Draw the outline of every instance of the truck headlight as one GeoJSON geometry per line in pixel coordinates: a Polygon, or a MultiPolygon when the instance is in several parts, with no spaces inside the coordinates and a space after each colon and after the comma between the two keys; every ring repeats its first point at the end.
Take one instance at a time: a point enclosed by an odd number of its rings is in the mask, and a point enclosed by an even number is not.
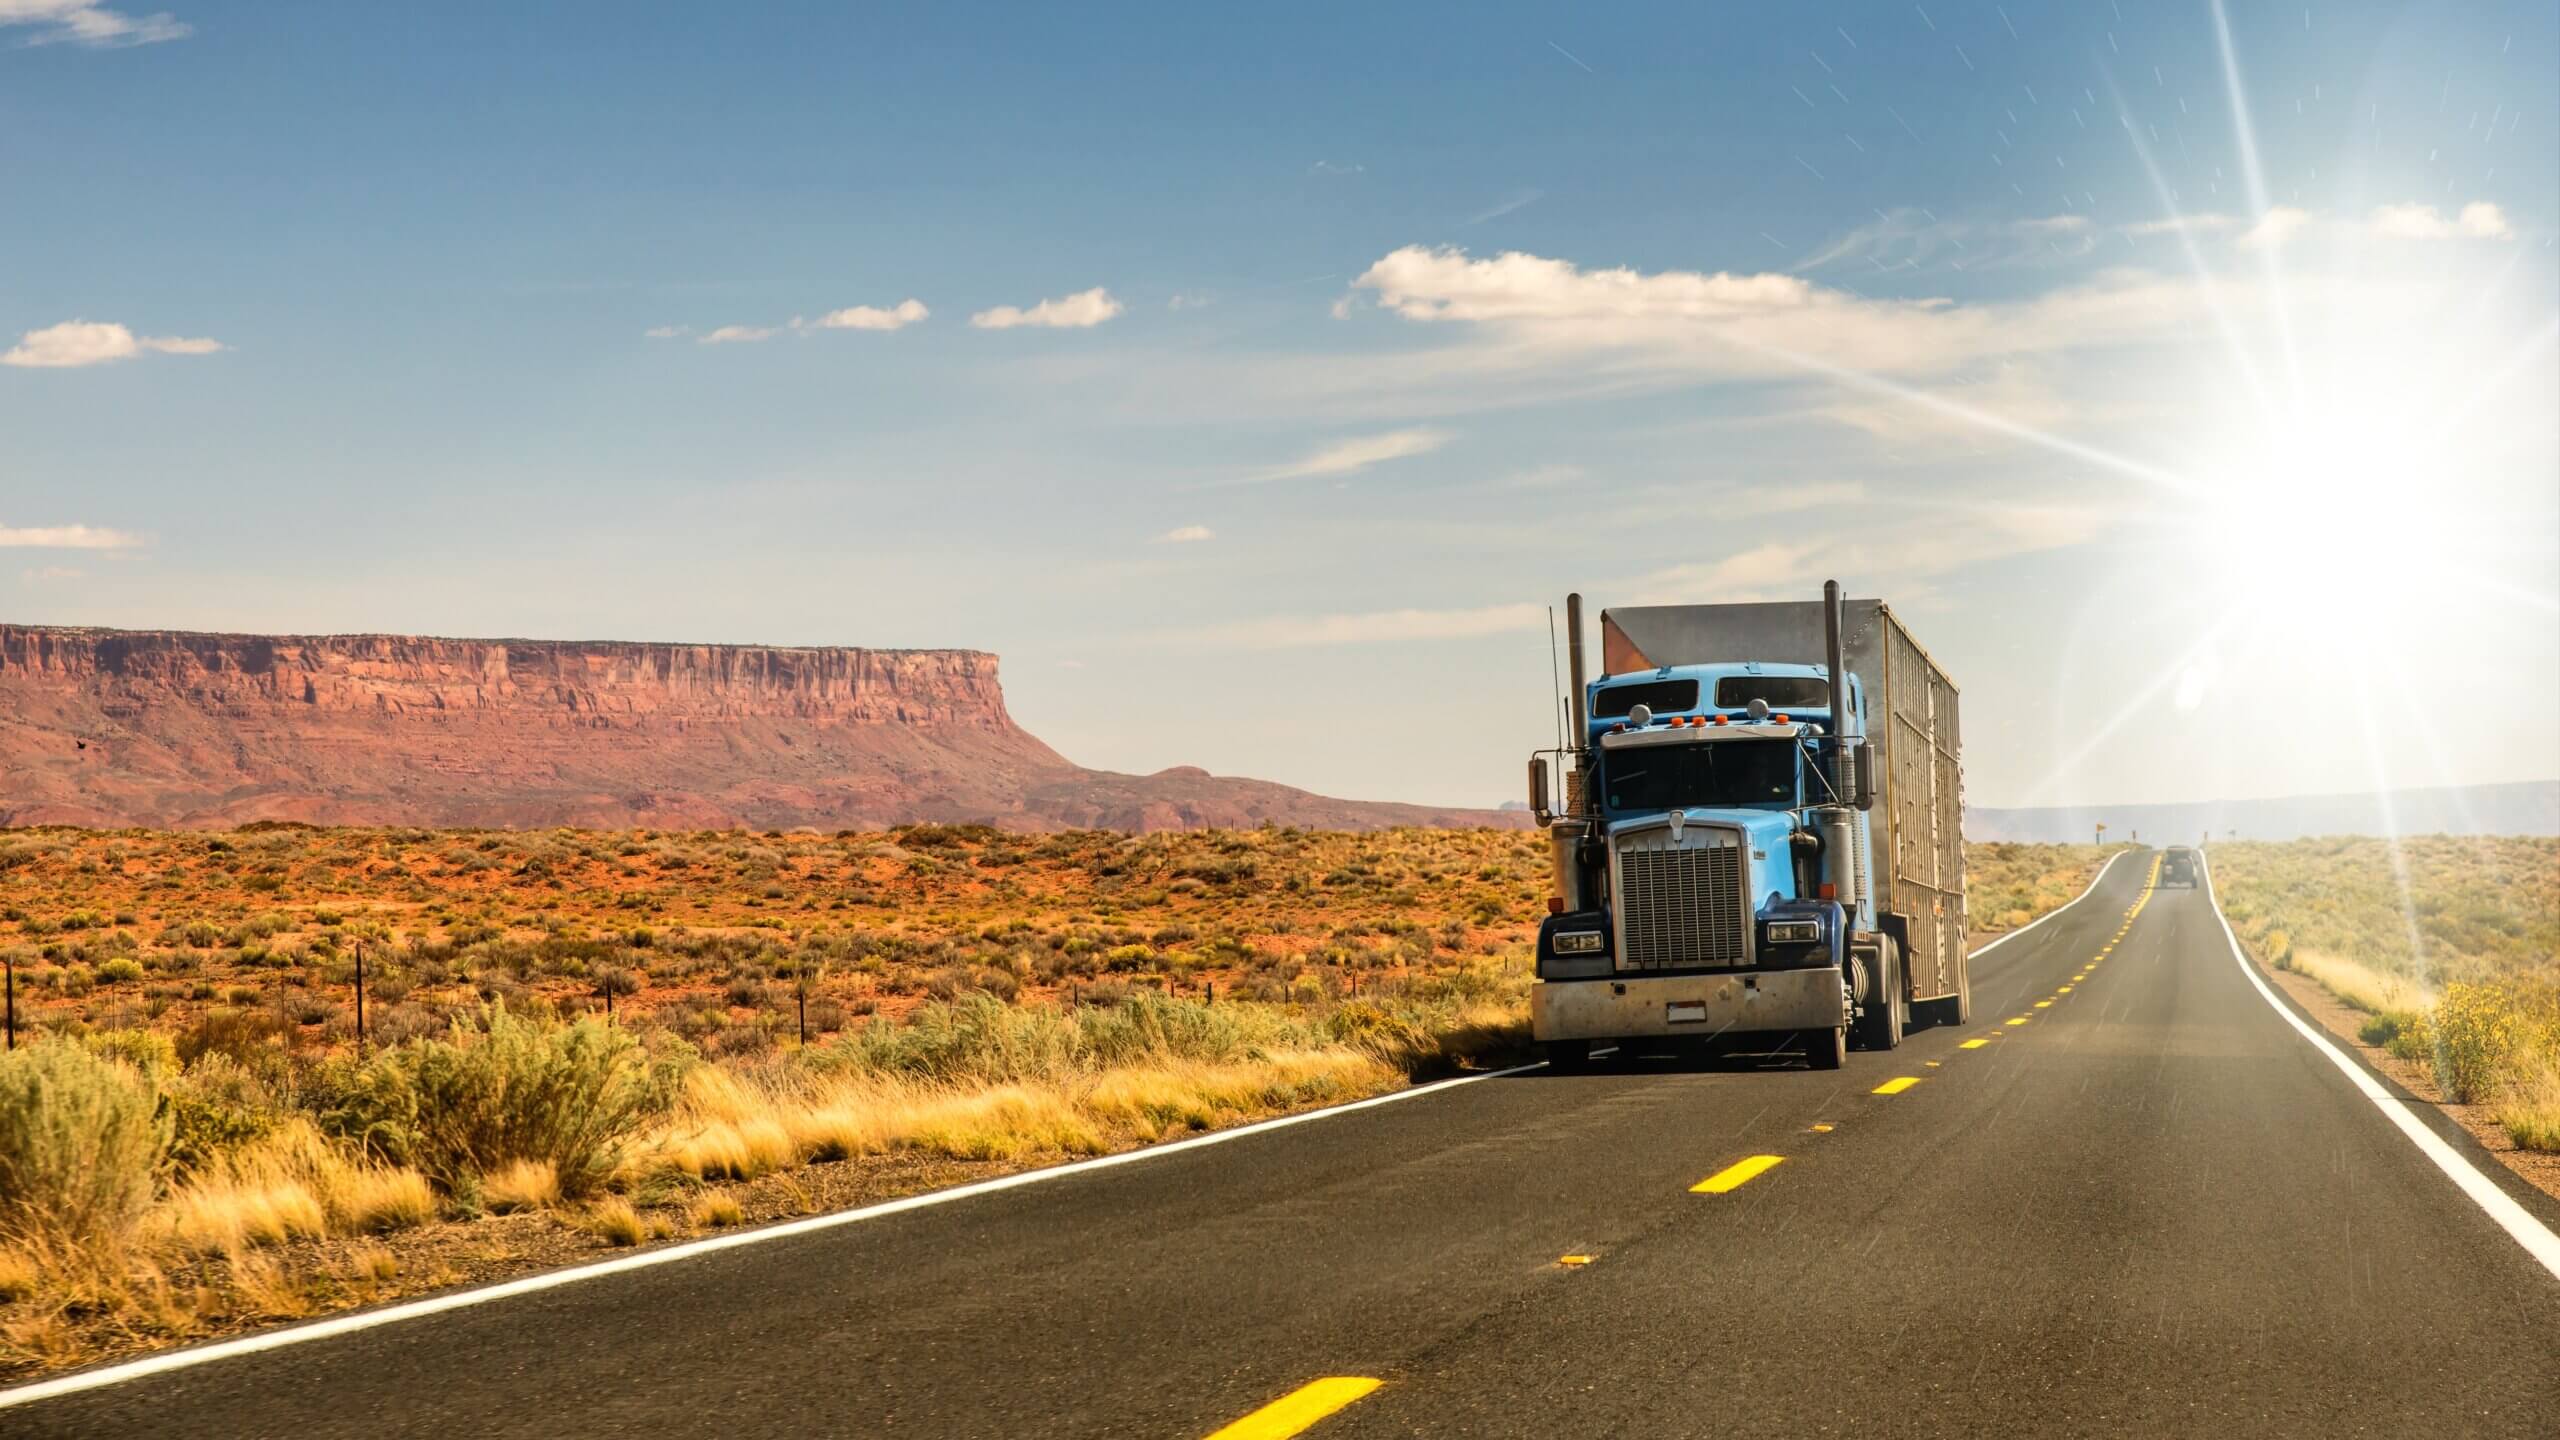
{"type": "Polygon", "coordinates": [[[1763,941],[1774,946],[1815,944],[1821,940],[1821,926],[1817,920],[1772,920],[1763,923],[1763,941]]]}
{"type": "Polygon", "coordinates": [[[1557,954],[1598,954],[1604,949],[1605,938],[1601,931],[1559,931],[1552,936],[1552,947],[1557,954]]]}

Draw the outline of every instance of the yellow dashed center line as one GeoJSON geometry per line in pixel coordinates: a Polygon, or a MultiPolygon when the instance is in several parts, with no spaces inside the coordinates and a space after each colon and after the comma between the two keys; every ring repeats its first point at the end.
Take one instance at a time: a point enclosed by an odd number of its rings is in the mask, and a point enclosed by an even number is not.
{"type": "Polygon", "coordinates": [[[1755,1155],[1733,1164],[1691,1187],[1691,1193],[1721,1194],[1729,1192],[1782,1163],[1785,1157],[1774,1155],[1755,1155]]]}
{"type": "Polygon", "coordinates": [[[1898,1094],[1921,1082],[1919,1077],[1902,1076],[1890,1079],[1870,1092],[1878,1095],[1891,1095],[1898,1094]]]}
{"type": "Polygon", "coordinates": [[[2074,987],[2068,983],[2058,988],[2057,995],[2070,993],[2074,987]]]}
{"type": "Polygon", "coordinates": [[[1983,1047],[1989,1043],[1988,1037],[1972,1039],[1962,1042],[1959,1048],[1969,1050],[1983,1047]]]}
{"type": "Polygon", "coordinates": [[[2049,1000],[2034,1002],[2034,1008],[2049,1008],[2054,1001],[2049,1000]]]}
{"type": "Polygon", "coordinates": [[[1301,1434],[1315,1424],[1372,1393],[1383,1383],[1378,1379],[1363,1377],[1327,1377],[1313,1382],[1212,1433],[1206,1440],[1281,1440],[1301,1434]]]}
{"type": "Polygon", "coordinates": [[[1577,1267],[1589,1265],[1595,1257],[1587,1254],[1569,1254],[1559,1257],[1557,1264],[1568,1267],[1577,1267]]]}
{"type": "Polygon", "coordinates": [[[1835,1127],[1831,1123],[1817,1122],[1808,1127],[1812,1133],[1831,1133],[1835,1127]]]}
{"type": "Polygon", "coordinates": [[[2011,1026],[2018,1026],[2028,1023],[2029,1017],[2023,1016],[2008,1019],[2004,1024],[2011,1026]]]}

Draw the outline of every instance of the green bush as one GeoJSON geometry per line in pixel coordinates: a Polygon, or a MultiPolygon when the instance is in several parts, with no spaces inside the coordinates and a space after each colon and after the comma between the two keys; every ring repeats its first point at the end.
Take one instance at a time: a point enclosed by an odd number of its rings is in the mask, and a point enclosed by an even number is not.
{"type": "Polygon", "coordinates": [[[181,1170],[197,1169],[217,1156],[269,1133],[281,1121],[283,1110],[272,1089],[242,1062],[219,1052],[209,1052],[165,1084],[162,1103],[171,1128],[170,1161],[181,1170]]]}
{"type": "Polygon", "coordinates": [[[169,1144],[169,1129],[150,1086],[125,1065],[72,1042],[48,1039],[0,1055],[0,1233],[80,1244],[107,1240],[123,1232],[151,1196],[155,1175],[169,1144]]]}
{"type": "Polygon", "coordinates": [[[592,1194],[615,1169],[631,1136],[667,1101],[672,1077],[655,1069],[629,1033],[589,1019],[561,1026],[515,1016],[493,1007],[478,1026],[457,1022],[449,1038],[418,1039],[387,1050],[358,1069],[328,1117],[330,1127],[395,1162],[414,1165],[450,1193],[465,1188],[478,1176],[518,1160],[550,1162],[565,1197],[592,1194]]]}

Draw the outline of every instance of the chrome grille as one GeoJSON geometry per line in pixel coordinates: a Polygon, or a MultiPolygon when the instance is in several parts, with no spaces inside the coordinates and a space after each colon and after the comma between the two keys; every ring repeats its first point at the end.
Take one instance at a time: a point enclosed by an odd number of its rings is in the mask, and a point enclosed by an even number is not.
{"type": "Polygon", "coordinates": [[[1748,918],[1745,907],[1740,832],[1726,827],[1689,824],[1676,841],[1666,825],[1614,837],[1618,969],[1631,970],[1744,965],[1749,959],[1748,918]]]}

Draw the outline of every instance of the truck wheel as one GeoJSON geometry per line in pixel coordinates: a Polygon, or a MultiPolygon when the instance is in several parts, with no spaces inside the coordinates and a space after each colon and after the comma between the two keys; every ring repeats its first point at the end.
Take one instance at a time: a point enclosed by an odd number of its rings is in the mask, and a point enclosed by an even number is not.
{"type": "Polygon", "coordinates": [[[1550,1041],[1539,1045],[1540,1056],[1552,1070],[1560,1072],[1586,1070],[1591,1065],[1591,1046],[1585,1041],[1550,1041]]]}
{"type": "Polygon", "coordinates": [[[1806,1058],[1810,1069],[1818,1071],[1831,1071],[1840,1069],[1844,1065],[1847,1047],[1847,1026],[1840,1026],[1804,1032],[1806,1058]]]}
{"type": "Polygon", "coordinates": [[[1880,944],[1875,957],[1879,972],[1878,1003],[1869,1005],[1856,1023],[1854,1038],[1859,1049],[1872,1051],[1890,1051],[1898,1047],[1904,1036],[1903,984],[1899,956],[1891,941],[1887,939],[1880,944]]]}

